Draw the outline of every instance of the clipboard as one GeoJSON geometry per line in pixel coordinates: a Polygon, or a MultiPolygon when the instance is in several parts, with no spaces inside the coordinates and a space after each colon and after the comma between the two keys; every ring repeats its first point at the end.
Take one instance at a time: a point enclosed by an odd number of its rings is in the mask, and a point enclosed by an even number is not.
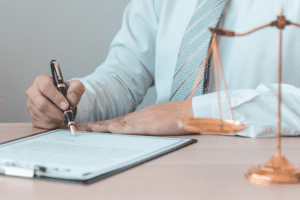
{"type": "Polygon", "coordinates": [[[154,136],[129,135],[105,133],[95,133],[83,131],[77,131],[79,136],[73,137],[68,130],[58,129],[35,135],[26,137],[0,144],[0,175],[6,176],[53,181],[75,184],[88,185],[122,172],[154,159],[162,156],[197,142],[195,139],[177,138],[154,136]]]}

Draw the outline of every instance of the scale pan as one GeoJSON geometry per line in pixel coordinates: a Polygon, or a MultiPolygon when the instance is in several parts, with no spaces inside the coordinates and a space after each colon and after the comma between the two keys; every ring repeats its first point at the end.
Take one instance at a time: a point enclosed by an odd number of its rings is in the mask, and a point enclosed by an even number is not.
{"type": "Polygon", "coordinates": [[[217,134],[234,134],[238,132],[242,131],[246,129],[245,125],[238,121],[209,118],[185,118],[180,121],[182,126],[187,130],[193,132],[199,132],[217,134]]]}

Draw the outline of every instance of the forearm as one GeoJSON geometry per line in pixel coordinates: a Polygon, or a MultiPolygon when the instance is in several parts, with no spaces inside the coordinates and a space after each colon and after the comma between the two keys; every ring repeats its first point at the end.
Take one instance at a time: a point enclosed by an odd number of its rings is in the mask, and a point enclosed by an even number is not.
{"type": "Polygon", "coordinates": [[[92,75],[88,76],[84,79],[79,79],[85,86],[86,90],[81,99],[77,107],[77,115],[75,119],[76,122],[81,121],[87,121],[91,122],[109,119],[116,117],[120,115],[125,114],[133,110],[135,104],[130,98],[126,98],[127,94],[121,87],[119,83],[109,74],[103,72],[103,76],[98,76],[99,80],[95,81],[92,75]]]}
{"type": "Polygon", "coordinates": [[[124,13],[122,27],[111,44],[108,56],[104,63],[98,67],[91,75],[80,79],[84,85],[86,90],[78,106],[78,113],[76,117],[76,121],[97,121],[114,118],[132,112],[141,103],[149,87],[154,85],[155,50],[156,34],[158,23],[153,1],[149,0],[145,1],[135,0],[129,3],[124,13]]]}

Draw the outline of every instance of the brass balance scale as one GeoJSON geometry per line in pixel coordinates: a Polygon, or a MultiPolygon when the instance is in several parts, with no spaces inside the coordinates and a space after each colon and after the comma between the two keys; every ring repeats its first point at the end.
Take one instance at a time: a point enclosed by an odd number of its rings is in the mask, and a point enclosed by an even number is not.
{"type": "Polygon", "coordinates": [[[213,54],[214,70],[216,85],[216,89],[218,97],[218,105],[219,119],[205,118],[184,118],[188,105],[188,101],[180,120],[180,124],[187,130],[193,132],[201,132],[213,134],[231,134],[233,135],[238,132],[245,130],[247,127],[239,121],[235,121],[231,106],[229,97],[225,81],[217,44],[217,36],[228,36],[226,37],[244,36],[269,26],[274,26],[278,28],[279,32],[278,76],[278,92],[277,96],[278,100],[277,125],[277,153],[264,165],[257,168],[252,168],[244,175],[251,183],[258,184],[272,183],[287,184],[300,183],[300,172],[299,168],[291,164],[285,157],[281,155],[281,87],[282,67],[281,63],[282,55],[281,53],[282,49],[282,31],[286,25],[292,25],[300,27],[300,25],[287,20],[283,14],[283,8],[281,8],[280,13],[277,19],[265,25],[256,28],[245,33],[239,33],[217,28],[209,28],[213,35],[211,43],[209,47],[208,52],[204,61],[204,65],[200,71],[190,96],[190,100],[192,98],[199,82],[206,68],[211,55],[213,54]],[[231,120],[226,120],[222,119],[219,83],[219,75],[220,75],[223,85],[229,109],[231,120]]]}

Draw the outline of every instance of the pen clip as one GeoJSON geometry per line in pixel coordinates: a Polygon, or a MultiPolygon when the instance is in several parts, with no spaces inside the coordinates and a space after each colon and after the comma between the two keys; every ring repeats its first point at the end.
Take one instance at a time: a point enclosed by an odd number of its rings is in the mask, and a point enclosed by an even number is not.
{"type": "Polygon", "coordinates": [[[62,80],[62,79],[59,68],[57,61],[53,61],[54,66],[58,77],[58,80],[62,80]]]}

